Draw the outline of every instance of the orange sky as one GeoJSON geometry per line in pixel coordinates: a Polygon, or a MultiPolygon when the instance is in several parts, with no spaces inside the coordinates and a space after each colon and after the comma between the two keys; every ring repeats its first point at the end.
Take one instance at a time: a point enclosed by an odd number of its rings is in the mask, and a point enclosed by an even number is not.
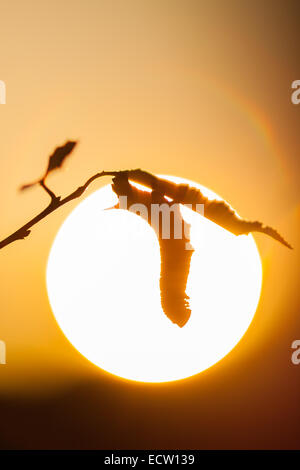
{"type": "MultiPolygon", "coordinates": [[[[49,177],[49,185],[60,194],[66,194],[99,170],[141,167],[154,173],[175,175],[194,180],[212,189],[230,202],[243,217],[262,221],[277,228],[296,249],[290,252],[272,240],[255,235],[265,267],[261,301],[256,316],[244,339],[224,361],[203,374],[177,385],[161,385],[158,392],[148,385],[131,385],[107,375],[83,359],[68,342],[58,328],[49,306],[45,282],[45,269],[52,242],[61,224],[77,202],[73,202],[38,225],[26,241],[16,243],[1,251],[0,340],[6,341],[8,365],[0,367],[0,401],[30,399],[67,393],[74,385],[95,382],[110,391],[117,401],[120,389],[129,401],[130,413],[138,415],[143,392],[150,404],[150,390],[164,409],[169,390],[179,397],[191,394],[194,412],[211,430],[211,441],[203,439],[207,448],[213,446],[214,437],[209,416],[197,402],[197,392],[206,400],[206,410],[216,406],[225,424],[229,405],[233,407],[233,420],[238,419],[237,402],[243,410],[248,405],[259,414],[265,409],[268,426],[264,440],[271,445],[281,444],[279,435],[272,439],[270,398],[266,391],[273,391],[272,403],[277,410],[276,423],[284,422],[291,433],[300,415],[295,403],[300,371],[290,365],[290,344],[300,337],[298,280],[299,270],[299,132],[300,108],[291,103],[291,83],[300,77],[299,62],[296,58],[299,38],[296,2],[267,1],[263,2],[170,0],[132,1],[67,0],[62,1],[12,0],[1,7],[0,54],[0,79],[6,82],[8,104],[0,106],[1,137],[0,142],[0,174],[1,238],[5,237],[42,209],[49,200],[38,187],[21,195],[17,190],[20,185],[41,175],[54,148],[69,139],[79,139],[80,143],[62,171],[49,177]],[[224,385],[225,394],[217,399],[216,388],[224,385]],[[235,384],[231,396],[229,380],[235,384]],[[135,392],[137,406],[131,403],[135,392]]],[[[246,439],[247,421],[253,419],[247,412],[241,425],[246,439]]],[[[97,180],[87,191],[86,196],[105,183],[97,180]]],[[[236,434],[227,439],[215,441],[230,447],[236,434]]],[[[188,426],[188,421],[179,413],[177,426],[188,426]]],[[[160,434],[162,444],[168,443],[167,429],[160,434]]],[[[152,430],[151,414],[147,412],[146,422],[152,430]]],[[[177,445],[188,445],[183,436],[177,445]]]]}

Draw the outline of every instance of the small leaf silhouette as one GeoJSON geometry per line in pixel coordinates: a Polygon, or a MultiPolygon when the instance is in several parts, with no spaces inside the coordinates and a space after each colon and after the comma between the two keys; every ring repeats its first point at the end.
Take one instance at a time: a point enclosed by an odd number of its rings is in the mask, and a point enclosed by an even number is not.
{"type": "Polygon", "coordinates": [[[62,166],[63,163],[65,159],[73,150],[77,143],[76,141],[67,141],[63,146],[59,147],[57,147],[53,153],[49,158],[49,162],[45,177],[52,171],[62,166]]]}
{"type": "Polygon", "coordinates": [[[22,185],[19,189],[22,191],[30,188],[36,184],[38,183],[36,182],[33,183],[22,185]]]}
{"type": "Polygon", "coordinates": [[[28,189],[35,185],[44,181],[48,174],[52,171],[61,167],[65,159],[73,150],[77,143],[77,141],[67,141],[64,145],[56,148],[49,158],[49,161],[47,169],[42,179],[35,181],[31,183],[22,185],[20,188],[21,191],[28,189]]]}

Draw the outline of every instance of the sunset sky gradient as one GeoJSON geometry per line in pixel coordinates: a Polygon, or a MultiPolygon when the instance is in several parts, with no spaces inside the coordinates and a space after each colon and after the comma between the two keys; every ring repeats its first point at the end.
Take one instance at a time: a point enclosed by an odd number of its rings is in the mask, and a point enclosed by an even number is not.
{"type": "MultiPolygon", "coordinates": [[[[63,196],[100,170],[142,168],[156,174],[168,174],[194,180],[220,194],[244,217],[274,226],[295,248],[292,252],[264,235],[255,235],[263,263],[263,283],[261,299],[254,319],[244,338],[226,358],[208,370],[192,378],[168,384],[137,384],[111,376],[85,360],[70,344],[59,329],[50,308],[46,287],[46,265],[52,243],[61,224],[78,202],[73,201],[36,226],[27,240],[14,243],[1,251],[0,338],[7,344],[7,366],[0,365],[0,448],[300,448],[299,409],[300,367],[291,363],[291,343],[300,337],[299,255],[300,201],[299,187],[300,147],[300,107],[291,103],[292,81],[300,79],[299,48],[299,1],[177,0],[71,0],[58,1],[12,0],[1,5],[0,56],[0,79],[6,83],[7,104],[0,106],[0,172],[1,240],[29,220],[48,203],[48,196],[38,187],[24,193],[18,192],[19,186],[42,175],[52,150],[69,139],[80,142],[61,172],[49,176],[49,186],[63,196]]],[[[84,197],[109,181],[103,178],[90,186],[84,197]]]]}

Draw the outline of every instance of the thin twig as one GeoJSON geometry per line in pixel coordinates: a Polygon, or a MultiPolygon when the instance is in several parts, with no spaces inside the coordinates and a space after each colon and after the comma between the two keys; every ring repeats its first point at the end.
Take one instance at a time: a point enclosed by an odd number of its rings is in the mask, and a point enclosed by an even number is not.
{"type": "Polygon", "coordinates": [[[38,214],[32,219],[9,236],[0,242],[0,250],[13,242],[24,239],[30,235],[31,231],[30,229],[39,222],[53,212],[62,206],[75,199],[80,197],[85,191],[92,182],[97,179],[104,176],[115,176],[118,174],[125,173],[121,171],[117,172],[109,172],[103,171],[100,173],[98,173],[91,177],[81,186],[67,196],[63,199],[59,196],[57,196],[48,188],[43,180],[39,182],[41,186],[48,193],[51,198],[51,202],[43,211],[38,214]]]}
{"type": "Polygon", "coordinates": [[[40,186],[46,191],[51,198],[51,200],[53,200],[57,199],[57,197],[53,191],[51,191],[45,183],[44,179],[43,179],[39,181],[40,186]]]}

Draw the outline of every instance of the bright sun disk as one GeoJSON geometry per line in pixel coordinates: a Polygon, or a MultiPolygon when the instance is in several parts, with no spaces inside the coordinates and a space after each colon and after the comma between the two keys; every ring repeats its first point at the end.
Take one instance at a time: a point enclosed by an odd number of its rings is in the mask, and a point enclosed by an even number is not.
{"type": "MultiPolygon", "coordinates": [[[[190,319],[182,329],[171,322],[162,311],[159,287],[160,263],[159,244],[153,229],[139,216],[124,210],[102,210],[116,204],[117,198],[109,184],[90,195],[77,206],[63,223],[52,246],[47,267],[47,286],[50,303],[56,319],[65,336],[80,353],[93,363],[108,372],[127,379],[148,382],[166,382],[185,378],[203,371],[217,362],[230,352],[247,330],[255,313],[259,299],[262,279],[262,267],[258,251],[252,235],[236,236],[187,208],[182,207],[182,214],[185,220],[191,224],[191,242],[195,249],[192,259],[187,287],[192,313],[190,319]]],[[[185,183],[199,188],[207,198],[221,199],[215,193],[196,183],[180,178],[163,176],[177,183],[185,183]]]]}

